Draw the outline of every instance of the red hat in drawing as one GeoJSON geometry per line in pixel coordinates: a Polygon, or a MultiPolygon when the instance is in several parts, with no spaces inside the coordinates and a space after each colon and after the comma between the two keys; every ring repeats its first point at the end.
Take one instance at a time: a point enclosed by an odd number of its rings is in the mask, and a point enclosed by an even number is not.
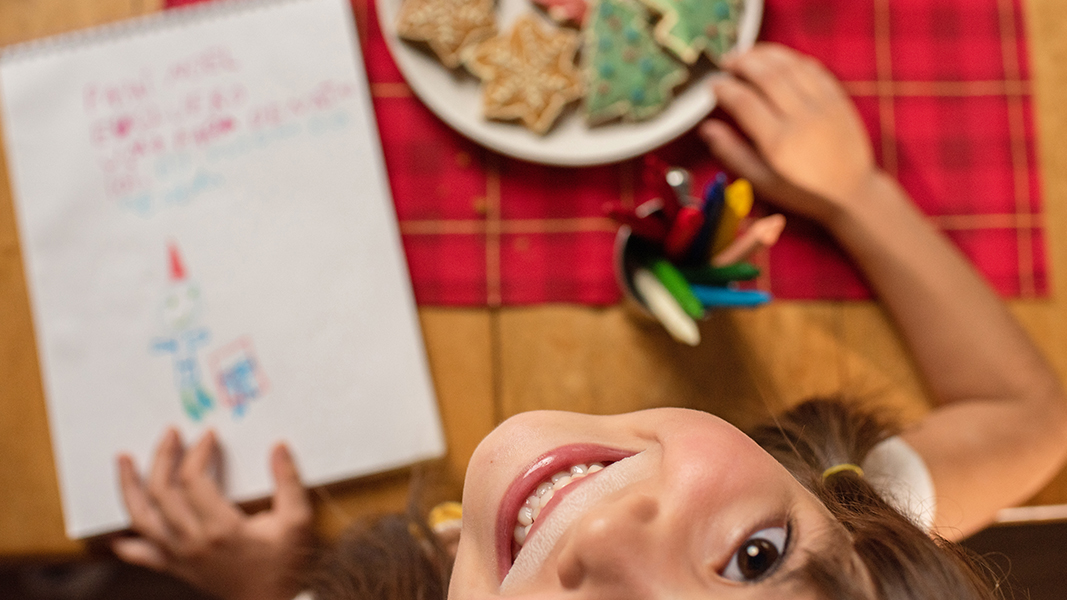
{"type": "Polygon", "coordinates": [[[171,280],[177,282],[185,279],[185,270],[180,253],[175,243],[172,242],[168,244],[168,250],[170,265],[170,274],[171,280]]]}

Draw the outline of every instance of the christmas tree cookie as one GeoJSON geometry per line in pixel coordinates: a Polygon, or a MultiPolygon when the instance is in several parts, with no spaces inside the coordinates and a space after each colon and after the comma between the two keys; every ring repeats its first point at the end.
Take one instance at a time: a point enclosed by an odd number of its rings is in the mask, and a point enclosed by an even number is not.
{"type": "Polygon", "coordinates": [[[586,23],[583,56],[583,67],[588,87],[584,107],[586,118],[592,125],[620,117],[626,120],[643,120],[658,114],[672,98],[674,88],[688,78],[688,71],[675,60],[653,39],[647,10],[635,0],[600,0],[591,7],[586,23]]]}
{"type": "Polygon", "coordinates": [[[497,31],[494,10],[494,0],[405,0],[400,9],[397,19],[397,33],[401,38],[427,43],[445,66],[455,68],[461,64],[463,55],[475,44],[494,35],[497,31]]]}
{"type": "Polygon", "coordinates": [[[687,63],[692,64],[698,59],[701,53],[706,53],[711,60],[716,62],[737,43],[738,25],[744,0],[643,0],[650,8],[663,15],[655,29],[655,38],[687,63]]]}
{"type": "Polygon", "coordinates": [[[482,93],[484,113],[487,118],[507,120],[521,120],[526,127],[537,133],[546,133],[567,104],[579,98],[584,90],[583,80],[574,60],[579,45],[577,33],[544,23],[535,14],[528,14],[518,19],[510,31],[486,40],[478,45],[466,62],[467,68],[482,80],[482,93]]]}

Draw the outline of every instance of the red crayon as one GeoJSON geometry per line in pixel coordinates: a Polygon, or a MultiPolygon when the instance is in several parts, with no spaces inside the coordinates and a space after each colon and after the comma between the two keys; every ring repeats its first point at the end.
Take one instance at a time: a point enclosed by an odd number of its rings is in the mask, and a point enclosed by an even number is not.
{"type": "Polygon", "coordinates": [[[703,225],[705,218],[702,209],[694,206],[683,206],[679,210],[664,242],[664,251],[670,259],[676,261],[681,260],[685,255],[695,237],[703,225]]]}

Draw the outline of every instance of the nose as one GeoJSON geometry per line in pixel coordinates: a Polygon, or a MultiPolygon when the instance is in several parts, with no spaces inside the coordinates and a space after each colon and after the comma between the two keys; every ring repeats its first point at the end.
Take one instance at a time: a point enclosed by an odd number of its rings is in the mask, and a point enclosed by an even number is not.
{"type": "Polygon", "coordinates": [[[620,598],[651,597],[646,592],[656,560],[655,553],[666,551],[661,542],[666,539],[661,527],[663,518],[661,502],[656,496],[645,493],[630,493],[609,503],[602,504],[574,524],[559,558],[557,568],[559,580],[565,589],[576,590],[584,588],[614,591],[604,597],[620,598]]]}

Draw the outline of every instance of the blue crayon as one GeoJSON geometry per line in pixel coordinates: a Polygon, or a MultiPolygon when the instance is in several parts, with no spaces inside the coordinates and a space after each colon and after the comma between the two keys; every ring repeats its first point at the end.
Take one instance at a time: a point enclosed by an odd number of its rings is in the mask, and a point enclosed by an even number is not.
{"type": "Polygon", "coordinates": [[[739,290],[718,286],[694,284],[691,288],[692,292],[703,305],[708,308],[725,308],[732,307],[743,308],[759,306],[770,302],[771,297],[769,293],[757,290],[739,290]]]}
{"type": "Polygon", "coordinates": [[[681,263],[693,265],[701,265],[708,263],[711,245],[719,223],[725,200],[725,188],[727,181],[725,173],[720,172],[705,188],[702,209],[704,213],[704,224],[694,237],[681,263]]]}

